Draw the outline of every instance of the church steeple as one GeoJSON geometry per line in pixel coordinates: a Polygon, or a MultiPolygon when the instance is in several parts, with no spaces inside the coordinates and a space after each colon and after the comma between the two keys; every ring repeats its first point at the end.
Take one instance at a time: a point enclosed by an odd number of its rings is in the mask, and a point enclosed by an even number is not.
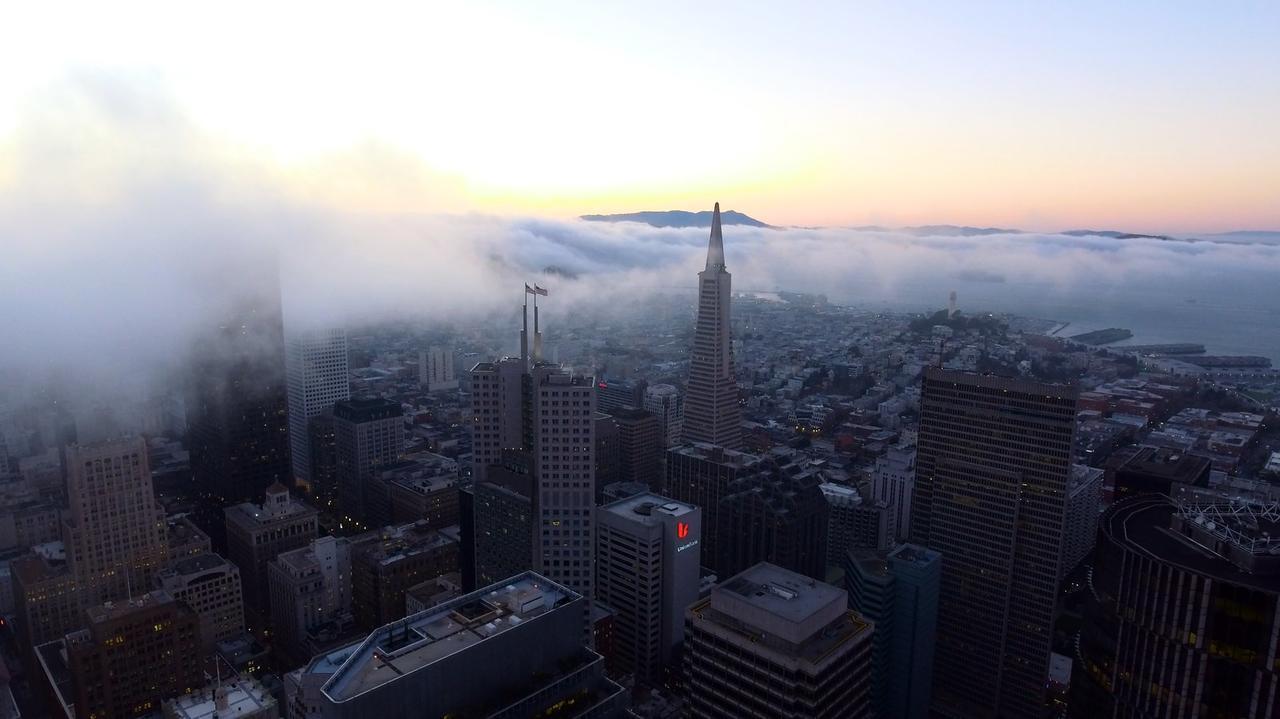
{"type": "Polygon", "coordinates": [[[717,201],[714,206],[706,266],[705,270],[725,270],[725,263],[719,203],[717,201]]]}

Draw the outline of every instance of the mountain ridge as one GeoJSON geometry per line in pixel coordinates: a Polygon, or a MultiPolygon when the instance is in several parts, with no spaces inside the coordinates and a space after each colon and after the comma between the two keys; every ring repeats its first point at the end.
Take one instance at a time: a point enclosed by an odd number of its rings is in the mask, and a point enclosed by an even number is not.
{"type": "MultiPolygon", "coordinates": [[[[1042,233],[1010,228],[983,227],[943,224],[894,227],[876,225],[844,226],[843,229],[868,232],[896,232],[919,236],[941,236],[978,237],[990,235],[1055,234],[1076,237],[1102,237],[1119,240],[1148,239],[1173,242],[1209,242],[1227,244],[1257,244],[1280,245],[1280,231],[1254,230],[1240,230],[1214,233],[1180,234],[1162,234],[1129,232],[1116,230],[1074,229],[1042,233]]],[[[580,220],[606,222],[637,222],[660,228],[710,227],[712,211],[664,210],[609,214],[587,214],[579,216],[580,220]]],[[[771,225],[738,211],[730,210],[721,212],[722,224],[774,229],[825,229],[821,226],[788,227],[771,225]]]]}

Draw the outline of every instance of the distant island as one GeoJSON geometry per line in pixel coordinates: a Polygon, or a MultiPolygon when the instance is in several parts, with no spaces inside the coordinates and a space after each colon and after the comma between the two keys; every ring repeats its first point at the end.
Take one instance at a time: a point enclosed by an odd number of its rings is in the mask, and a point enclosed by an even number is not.
{"type": "Polygon", "coordinates": [[[1133,334],[1131,330],[1119,328],[1109,328],[1080,334],[1069,337],[1069,339],[1086,344],[1095,345],[1104,345],[1132,338],[1133,334]]]}
{"type": "MultiPolygon", "coordinates": [[[[579,216],[581,220],[608,222],[636,222],[648,224],[655,227],[675,227],[679,228],[694,227],[710,227],[713,213],[709,210],[694,212],[679,210],[669,210],[667,211],[648,211],[618,214],[591,214],[579,216]]],[[[721,212],[722,225],[742,225],[765,228],[771,226],[737,211],[730,210],[721,212]]]]}

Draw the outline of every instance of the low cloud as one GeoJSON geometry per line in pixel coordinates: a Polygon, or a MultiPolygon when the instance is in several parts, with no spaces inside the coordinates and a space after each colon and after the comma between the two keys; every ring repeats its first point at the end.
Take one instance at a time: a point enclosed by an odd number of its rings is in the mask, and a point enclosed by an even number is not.
{"type": "MultiPolygon", "coordinates": [[[[11,178],[0,190],[0,368],[40,371],[60,365],[117,376],[174,364],[202,330],[217,323],[235,298],[279,269],[287,322],[362,323],[387,318],[459,322],[483,318],[518,301],[520,282],[549,284],[559,308],[621,306],[649,292],[691,291],[705,254],[706,229],[477,214],[345,212],[297,192],[274,168],[200,133],[150,78],[75,77],[30,107],[18,131],[0,153],[0,178],[11,178]]],[[[736,289],[824,292],[834,301],[942,307],[951,288],[983,309],[1017,312],[1033,297],[1036,311],[1052,311],[1054,298],[1093,292],[1103,301],[1123,288],[1232,281],[1235,277],[1273,277],[1280,273],[1280,247],[1026,233],[968,236],[846,229],[781,229],[726,226],[724,242],[736,289]]],[[[403,156],[395,155],[396,177],[412,176],[429,194],[431,173],[405,172],[403,156]]],[[[356,164],[375,182],[382,152],[356,164]]]]}

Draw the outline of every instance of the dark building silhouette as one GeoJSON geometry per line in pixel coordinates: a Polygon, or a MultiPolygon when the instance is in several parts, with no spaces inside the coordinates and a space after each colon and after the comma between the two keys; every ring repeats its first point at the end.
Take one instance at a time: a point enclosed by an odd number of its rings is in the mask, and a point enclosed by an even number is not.
{"type": "Polygon", "coordinates": [[[942,554],[942,580],[934,684],[934,707],[945,714],[969,717],[1040,717],[1043,713],[1065,517],[1065,495],[1070,475],[1076,411],[1076,390],[1071,387],[929,368],[924,373],[916,475],[911,524],[912,541],[942,554]]]}
{"type": "Polygon", "coordinates": [[[220,551],[225,548],[221,509],[228,505],[247,501],[261,502],[265,488],[277,482],[293,487],[282,321],[278,286],[273,283],[259,294],[241,302],[226,322],[196,342],[187,402],[187,442],[195,494],[201,499],[195,519],[220,551]]]}
{"type": "Polygon", "coordinates": [[[345,524],[359,528],[384,526],[391,521],[389,488],[375,477],[376,470],[397,460],[403,453],[404,437],[403,410],[398,402],[380,398],[365,398],[334,403],[333,411],[337,488],[339,503],[338,508],[345,524]]]}
{"type": "Polygon", "coordinates": [[[595,448],[595,488],[597,505],[605,503],[602,494],[604,487],[619,481],[620,439],[617,425],[613,417],[598,411],[594,418],[595,448]]]}
{"type": "Polygon", "coordinates": [[[729,492],[728,487],[739,477],[752,471],[761,461],[758,456],[701,443],[692,443],[673,448],[667,451],[665,496],[699,507],[703,510],[704,541],[702,559],[704,565],[722,576],[729,576],[716,565],[718,555],[719,501],[729,492]]]}
{"type": "Polygon", "coordinates": [[[1211,467],[1211,459],[1167,448],[1143,447],[1127,461],[1116,470],[1114,476],[1114,497],[1118,499],[1144,493],[1169,494],[1176,484],[1207,486],[1211,467]]]}
{"type": "Polygon", "coordinates": [[[529,569],[533,561],[533,500],[534,482],[531,473],[508,467],[490,467],[486,480],[475,484],[472,490],[474,537],[473,541],[475,582],[477,586],[486,586],[529,569]]]}
{"type": "Polygon", "coordinates": [[[337,464],[334,420],[331,409],[310,419],[307,427],[310,458],[310,493],[313,503],[318,507],[331,511],[335,508],[337,497],[337,464]]]}
{"type": "Polygon", "coordinates": [[[1280,635],[1280,529],[1274,504],[1259,504],[1204,491],[1180,492],[1176,501],[1157,495],[1142,495],[1119,501],[1103,514],[1080,642],[1081,661],[1073,668],[1069,706],[1071,717],[1153,717],[1188,716],[1256,718],[1280,716],[1280,651],[1275,638],[1280,635]]]}
{"type": "Polygon", "coordinates": [[[760,562],[768,562],[818,580],[826,576],[829,507],[821,490],[821,477],[800,461],[785,463],[770,457],[754,472],[733,482],[718,506],[717,548],[716,569],[724,575],[736,574],[760,562]]]}
{"type": "Polygon", "coordinates": [[[156,591],[133,600],[92,607],[86,611],[87,628],[68,635],[66,641],[67,665],[73,678],[76,716],[85,718],[125,719],[157,712],[164,700],[191,692],[205,684],[201,662],[199,621],[195,612],[163,591],[156,591]]]}
{"type": "Polygon", "coordinates": [[[351,539],[351,554],[352,608],[357,624],[364,628],[374,628],[403,617],[406,611],[405,594],[410,587],[458,570],[459,564],[459,549],[457,540],[428,527],[424,520],[410,524],[385,528],[351,539]]]}
{"type": "Polygon", "coordinates": [[[644,379],[637,380],[602,380],[597,383],[597,409],[601,412],[612,414],[617,410],[625,407],[636,408],[642,407],[647,384],[644,379]]]}
{"type": "MultiPolygon", "coordinates": [[[[617,427],[619,450],[618,481],[642,483],[648,486],[651,491],[657,491],[663,482],[660,470],[664,447],[660,420],[656,416],[642,409],[630,408],[621,408],[614,411],[612,415],[617,427]]],[[[603,486],[597,480],[597,487],[603,486]]]]}

